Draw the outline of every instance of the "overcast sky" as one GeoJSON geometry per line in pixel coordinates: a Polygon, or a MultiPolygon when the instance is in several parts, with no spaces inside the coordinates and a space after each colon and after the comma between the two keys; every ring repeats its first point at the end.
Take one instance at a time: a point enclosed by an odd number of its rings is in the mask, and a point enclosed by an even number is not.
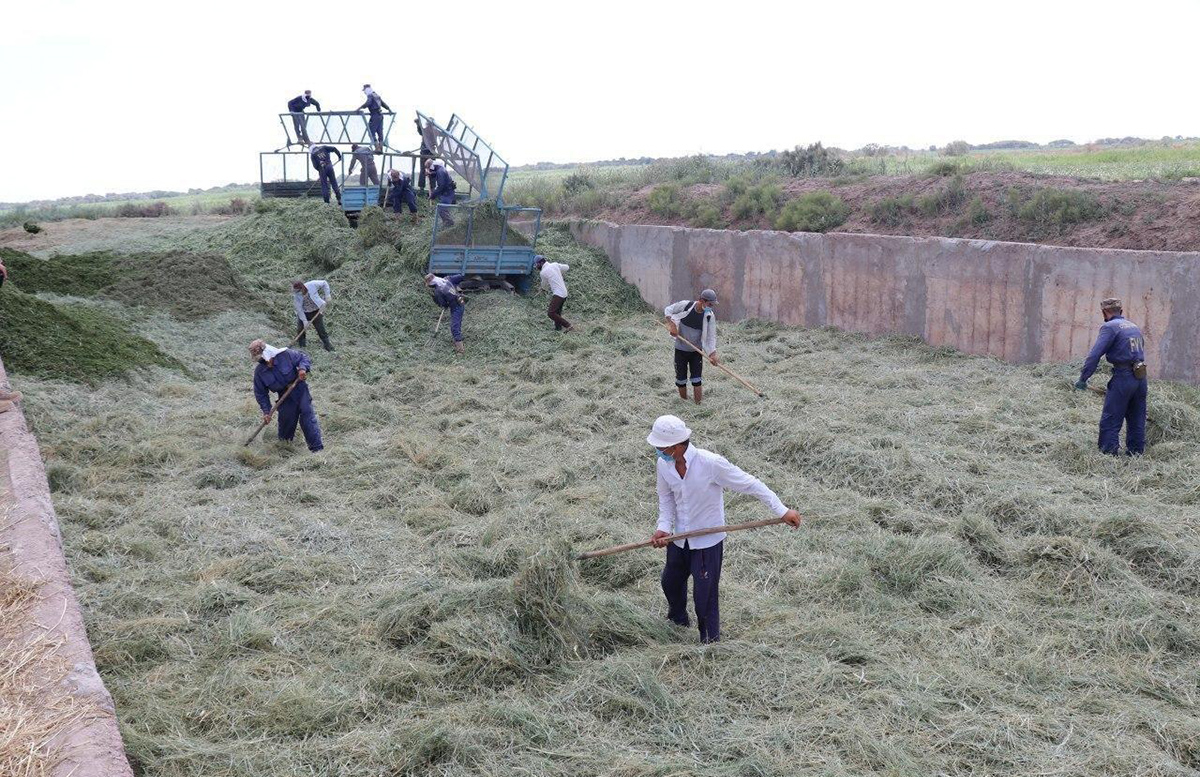
{"type": "Polygon", "coordinates": [[[277,116],[289,99],[309,87],[327,110],[356,108],[364,82],[371,82],[401,117],[399,146],[410,147],[408,116],[417,108],[442,120],[458,112],[512,164],[770,150],[818,141],[851,149],[871,142],[920,148],[957,139],[978,143],[1007,139],[1084,141],[1109,136],[1200,135],[1195,37],[1200,25],[1200,0],[1014,0],[986,3],[941,0],[804,2],[515,2],[342,5],[304,0],[271,4],[217,0],[196,3],[42,0],[7,4],[0,53],[0,147],[7,158],[0,179],[0,202],[97,193],[191,188],[258,180],[258,153],[284,144],[277,116]]]}

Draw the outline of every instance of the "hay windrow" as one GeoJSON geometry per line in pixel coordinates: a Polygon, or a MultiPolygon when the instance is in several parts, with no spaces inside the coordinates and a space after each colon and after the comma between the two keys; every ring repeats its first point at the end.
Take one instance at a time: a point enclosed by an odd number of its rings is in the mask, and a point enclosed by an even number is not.
{"type": "MultiPolygon", "coordinates": [[[[321,203],[271,203],[261,212],[178,237],[177,251],[220,255],[273,315],[234,311],[185,323],[154,314],[137,326],[186,362],[206,365],[193,382],[156,370],[86,388],[16,374],[57,486],[53,496],[102,675],[116,699],[127,745],[143,773],[171,777],[300,774],[918,774],[1185,774],[1196,765],[1197,555],[1200,392],[1155,381],[1151,406],[1152,446],[1141,460],[1108,459],[1094,452],[1099,397],[1070,390],[1071,369],[1056,365],[1012,366],[929,347],[909,338],[875,338],[756,322],[720,326],[724,359],[768,392],[763,402],[714,373],[700,409],[674,397],[670,341],[603,257],[550,228],[538,250],[570,264],[567,312],[580,331],[555,334],[542,296],[470,295],[464,325],[469,358],[455,358],[446,339],[424,347],[438,314],[420,282],[430,225],[393,224],[395,235],[368,248],[321,203]],[[704,445],[762,478],[809,518],[802,530],[770,529],[730,537],[722,581],[723,644],[700,648],[694,632],[665,622],[656,551],[572,563],[567,552],[648,537],[654,526],[653,454],[643,442],[650,421],[664,411],[683,415],[704,445]],[[335,356],[315,351],[311,388],[329,439],[319,457],[269,439],[246,450],[239,443],[257,420],[242,350],[250,334],[285,328],[291,301],[277,280],[320,270],[308,244],[330,246],[335,356]]],[[[728,499],[730,521],[766,517],[755,501],[728,499]]]]}

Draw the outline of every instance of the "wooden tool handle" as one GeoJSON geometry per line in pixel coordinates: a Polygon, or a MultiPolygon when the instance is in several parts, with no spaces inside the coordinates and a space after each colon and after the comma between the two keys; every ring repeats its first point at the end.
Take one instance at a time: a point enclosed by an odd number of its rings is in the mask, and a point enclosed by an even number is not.
{"type": "MultiPolygon", "coordinates": [[[[781,517],[739,524],[698,529],[672,535],[662,538],[664,543],[723,532],[727,533],[757,528],[784,523],[784,519],[781,517]]],[[[579,560],[610,555],[653,545],[653,539],[639,542],[625,544],[594,551],[580,553],[575,557],[579,560]]]]}

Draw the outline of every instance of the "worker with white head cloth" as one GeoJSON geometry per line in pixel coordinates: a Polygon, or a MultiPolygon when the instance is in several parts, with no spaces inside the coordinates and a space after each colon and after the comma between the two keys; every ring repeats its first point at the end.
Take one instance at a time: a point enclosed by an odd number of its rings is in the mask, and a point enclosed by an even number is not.
{"type": "Polygon", "coordinates": [[[256,364],[253,380],[255,398],[263,413],[264,425],[270,422],[273,412],[270,400],[270,391],[281,397],[277,411],[279,416],[278,429],[278,439],[291,442],[298,424],[301,428],[310,452],[318,452],[324,448],[319,426],[306,380],[312,367],[310,358],[303,351],[274,347],[257,338],[249,346],[250,356],[256,364]],[[294,382],[295,387],[288,392],[294,382]]]}
{"type": "Polygon", "coordinates": [[[786,507],[771,489],[718,454],[696,447],[690,443],[692,433],[683,420],[673,415],[663,415],[656,419],[646,441],[657,450],[657,490],[659,502],[659,519],[652,541],[655,547],[666,547],[667,555],[660,582],[668,604],[668,619],[681,626],[689,626],[687,606],[687,579],[692,577],[694,605],[701,642],[716,642],[720,639],[719,584],[722,564],[724,532],[668,542],[664,539],[672,534],[725,525],[723,495],[725,490],[753,496],[769,507],[773,514],[793,527],[800,526],[801,517],[797,511],[786,507]]]}

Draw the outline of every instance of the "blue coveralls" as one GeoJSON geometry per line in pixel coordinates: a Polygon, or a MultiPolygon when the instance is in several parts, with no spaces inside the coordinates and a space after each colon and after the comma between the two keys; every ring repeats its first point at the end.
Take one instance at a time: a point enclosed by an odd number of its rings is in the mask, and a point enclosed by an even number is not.
{"type": "Polygon", "coordinates": [[[438,208],[438,215],[446,226],[453,226],[455,222],[450,213],[450,209],[442,206],[455,204],[456,200],[455,193],[456,185],[444,166],[434,167],[432,179],[430,199],[441,203],[438,208]]]}
{"type": "Polygon", "coordinates": [[[464,310],[464,306],[459,300],[457,292],[457,285],[463,281],[465,277],[463,274],[456,274],[444,278],[455,287],[453,291],[436,288],[433,295],[435,303],[445,309],[449,309],[451,313],[451,331],[454,342],[462,342],[461,326],[464,310]]]}
{"type": "Polygon", "coordinates": [[[317,147],[310,152],[310,160],[314,168],[318,172],[322,190],[323,199],[325,203],[330,203],[330,187],[340,205],[341,202],[341,194],[330,157],[331,153],[336,154],[341,162],[342,156],[339,150],[332,146],[326,145],[317,147]]]}
{"type": "MultiPolygon", "coordinates": [[[[260,360],[254,375],[254,391],[256,399],[264,415],[271,411],[270,392],[282,395],[296,378],[299,368],[311,372],[311,361],[306,353],[289,349],[277,354],[269,365],[265,360],[260,360]]],[[[313,409],[311,396],[306,381],[300,381],[278,409],[278,438],[290,442],[294,437],[298,422],[309,450],[315,452],[324,449],[317,417],[313,409]]]]}
{"type": "Polygon", "coordinates": [[[411,213],[417,213],[417,204],[416,195],[411,185],[411,180],[405,176],[401,176],[398,183],[395,179],[389,179],[390,183],[386,204],[393,208],[394,213],[401,213],[402,205],[407,204],[411,213]]]}
{"type": "Polygon", "coordinates": [[[368,109],[370,114],[368,122],[368,129],[372,140],[378,144],[383,144],[383,120],[382,109],[391,110],[377,93],[372,93],[358,110],[368,109]]]}
{"type": "Polygon", "coordinates": [[[1097,339],[1083,366],[1079,382],[1084,383],[1094,373],[1103,355],[1113,366],[1113,374],[1109,382],[1099,426],[1098,446],[1102,452],[1114,455],[1120,453],[1120,433],[1122,425],[1126,424],[1126,451],[1128,455],[1144,453],[1148,380],[1134,377],[1132,370],[1134,363],[1145,360],[1144,339],[1139,327],[1118,314],[1102,325],[1097,339]]]}
{"type": "Polygon", "coordinates": [[[293,120],[298,142],[309,143],[309,138],[306,129],[306,119],[303,114],[306,107],[311,104],[315,107],[318,112],[321,110],[319,102],[314,98],[300,95],[288,101],[288,110],[292,115],[293,120]]]}

